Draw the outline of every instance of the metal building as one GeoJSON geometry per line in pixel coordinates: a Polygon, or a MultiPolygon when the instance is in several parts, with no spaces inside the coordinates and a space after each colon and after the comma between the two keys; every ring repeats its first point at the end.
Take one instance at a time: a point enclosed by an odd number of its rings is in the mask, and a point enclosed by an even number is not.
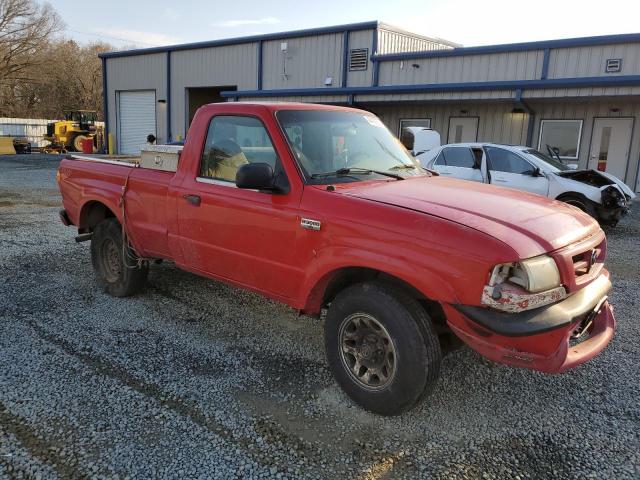
{"type": "Polygon", "coordinates": [[[440,131],[443,142],[483,141],[531,145],[544,151],[549,144],[558,147],[563,158],[582,167],[606,169],[640,191],[639,173],[640,149],[640,79],[640,33],[465,48],[448,41],[421,36],[376,21],[357,24],[102,54],[107,130],[113,135],[116,152],[133,153],[151,132],[162,142],[183,138],[198,106],[221,101],[273,100],[347,104],[373,111],[400,137],[404,126],[425,125],[440,131]]]}

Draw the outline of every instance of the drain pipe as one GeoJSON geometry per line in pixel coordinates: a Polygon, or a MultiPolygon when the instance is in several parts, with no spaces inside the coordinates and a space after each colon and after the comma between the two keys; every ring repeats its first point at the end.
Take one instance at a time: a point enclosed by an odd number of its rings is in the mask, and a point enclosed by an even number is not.
{"type": "Polygon", "coordinates": [[[515,96],[514,100],[517,108],[521,109],[528,114],[528,122],[526,140],[526,146],[533,147],[533,134],[535,123],[536,113],[522,98],[522,89],[516,89],[515,96]]]}

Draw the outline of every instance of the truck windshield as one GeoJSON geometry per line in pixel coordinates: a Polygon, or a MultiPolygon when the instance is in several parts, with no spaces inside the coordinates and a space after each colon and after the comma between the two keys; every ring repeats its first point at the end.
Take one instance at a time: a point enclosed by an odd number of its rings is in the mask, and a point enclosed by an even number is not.
{"type": "Polygon", "coordinates": [[[279,110],[276,116],[298,161],[309,183],[319,184],[360,181],[373,177],[401,179],[406,176],[425,175],[426,171],[421,168],[419,162],[411,156],[401,144],[388,130],[376,116],[362,112],[303,110],[279,110]]]}

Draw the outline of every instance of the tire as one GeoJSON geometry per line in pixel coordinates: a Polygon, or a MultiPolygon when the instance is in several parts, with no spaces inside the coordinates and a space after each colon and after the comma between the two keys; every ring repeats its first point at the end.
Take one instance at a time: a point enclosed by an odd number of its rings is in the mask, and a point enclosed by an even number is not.
{"type": "Polygon", "coordinates": [[[77,152],[81,152],[83,151],[83,147],[82,143],[85,139],[86,140],[90,138],[86,136],[81,134],[79,134],[74,137],[71,140],[69,145],[73,150],[77,152]]]}
{"type": "Polygon", "coordinates": [[[586,197],[579,195],[573,195],[572,194],[559,197],[558,200],[576,207],[588,214],[597,220],[598,218],[596,211],[593,205],[586,197]]]}
{"type": "MultiPolygon", "coordinates": [[[[123,259],[123,251],[122,230],[118,221],[114,218],[109,218],[100,222],[94,230],[91,242],[91,257],[93,266],[98,284],[109,294],[116,297],[126,297],[137,293],[145,286],[148,273],[148,263],[139,268],[129,259],[123,259]]],[[[129,253],[133,256],[133,252],[129,247],[129,253]]]]}
{"type": "Polygon", "coordinates": [[[351,286],[340,292],[332,302],[328,311],[325,324],[325,346],[328,363],[337,382],[349,397],[366,410],[385,416],[398,415],[414,407],[437,383],[442,355],[438,339],[428,315],[418,302],[401,291],[379,282],[366,282],[351,286]]]}

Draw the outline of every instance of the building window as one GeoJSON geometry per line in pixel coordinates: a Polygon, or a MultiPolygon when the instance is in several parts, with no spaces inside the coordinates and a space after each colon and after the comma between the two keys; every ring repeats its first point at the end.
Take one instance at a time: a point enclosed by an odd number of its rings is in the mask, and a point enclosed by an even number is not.
{"type": "Polygon", "coordinates": [[[402,143],[409,151],[413,151],[413,144],[414,140],[413,133],[406,127],[414,127],[431,128],[431,118],[423,118],[421,119],[401,119],[399,123],[399,136],[402,143]]]}
{"type": "Polygon", "coordinates": [[[549,150],[557,152],[560,158],[566,159],[577,160],[579,155],[580,142],[583,120],[542,120],[540,130],[538,149],[544,153],[550,153],[549,150]]]}

